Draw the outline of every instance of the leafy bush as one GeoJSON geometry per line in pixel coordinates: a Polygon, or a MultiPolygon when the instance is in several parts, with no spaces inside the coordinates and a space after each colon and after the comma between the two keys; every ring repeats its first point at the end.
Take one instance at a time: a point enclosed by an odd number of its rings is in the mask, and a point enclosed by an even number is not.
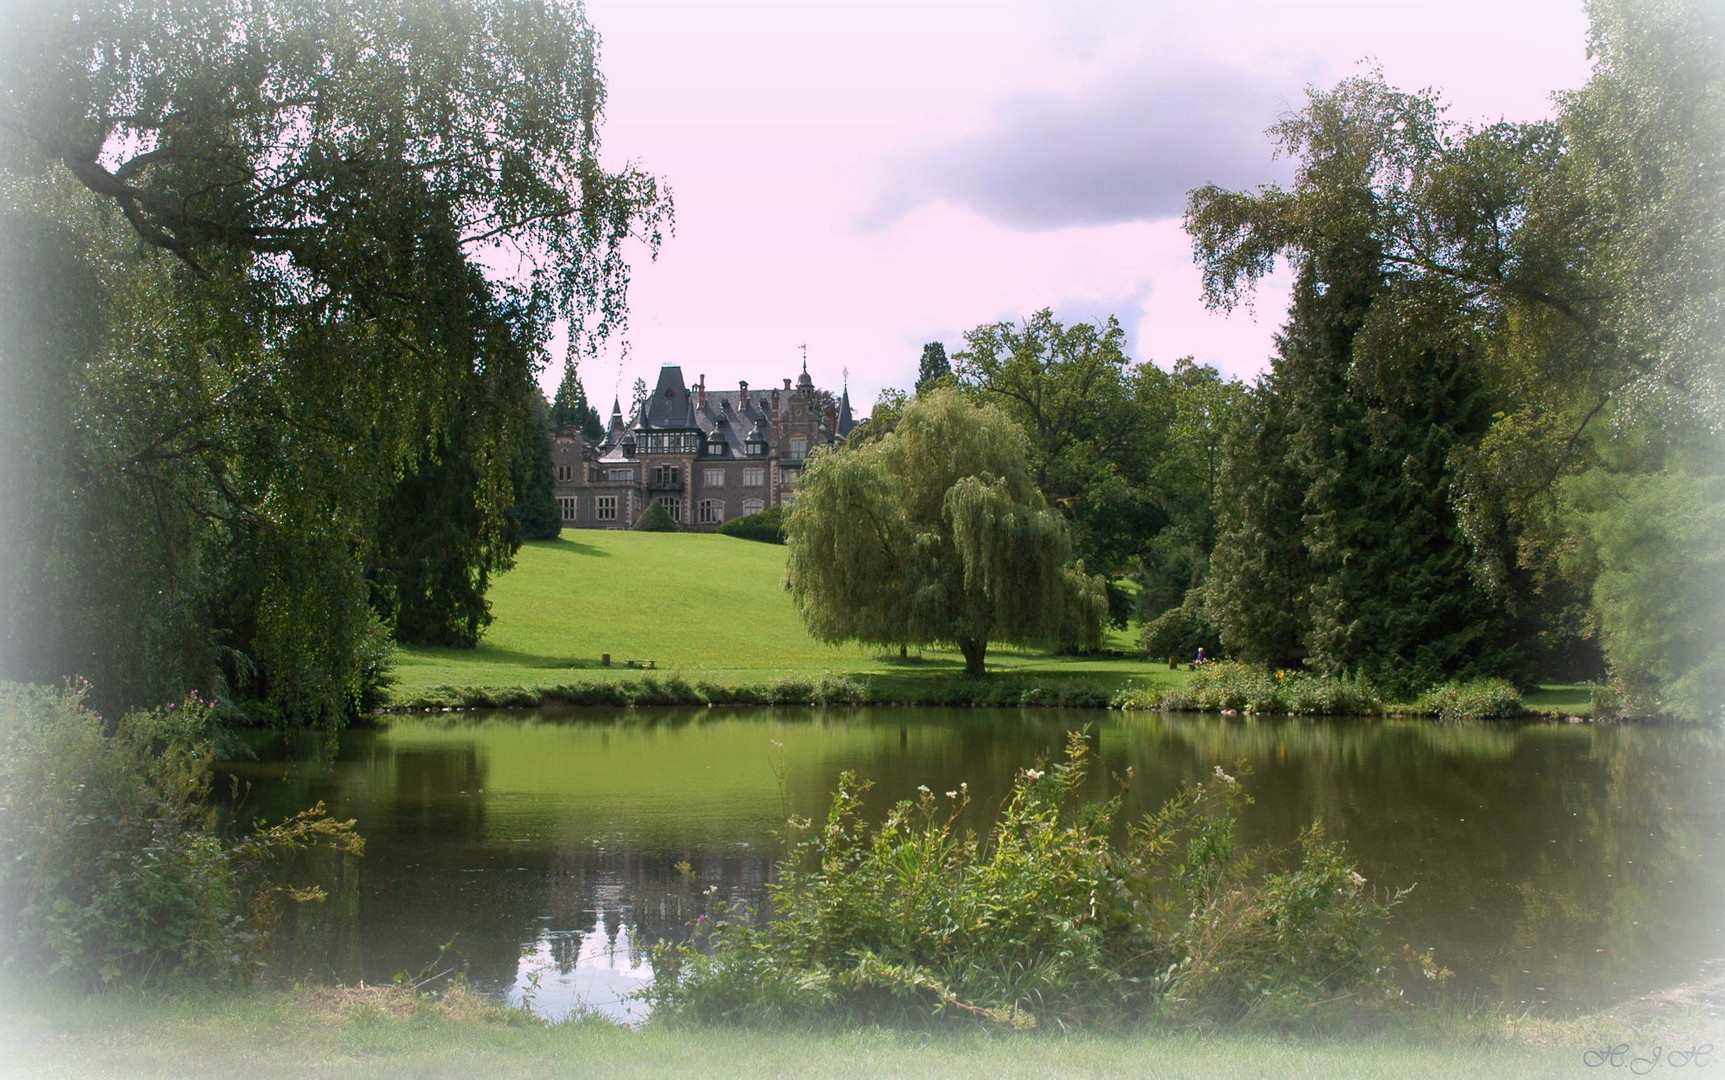
{"type": "Polygon", "coordinates": [[[331,821],[320,806],[234,842],[221,837],[207,804],[213,754],[208,705],[197,700],[127,715],[109,730],[101,717],[82,706],[83,686],[54,690],[0,683],[0,790],[6,797],[0,820],[0,967],[15,974],[59,976],[86,987],[238,979],[247,974],[273,920],[277,899],[319,900],[319,891],[282,888],[269,879],[274,860],[285,851],[316,845],[358,854],[363,845],[348,822],[331,821]]]}
{"type": "Polygon", "coordinates": [[[773,884],[770,920],[744,907],[717,904],[688,943],[664,943],[654,949],[654,982],[646,993],[658,1018],[778,1025],[823,1020],[914,1025],[960,1020],[1025,1028],[1042,1023],[1112,1025],[1155,1018],[1181,1022],[1292,1022],[1344,1003],[1375,999],[1379,955],[1372,945],[1372,930],[1398,896],[1381,903],[1316,825],[1288,852],[1240,855],[1232,842],[1237,811],[1246,800],[1235,779],[1218,768],[1207,782],[1186,789],[1113,842],[1122,799],[1082,801],[1090,766],[1085,733],[1074,733],[1062,763],[1022,772],[986,839],[957,826],[970,797],[966,788],[899,802],[876,828],[861,813],[867,784],[845,773],[824,822],[791,821],[797,840],[773,884]]]}
{"type": "Polygon", "coordinates": [[[1202,649],[1209,656],[1216,656],[1223,650],[1219,633],[1205,615],[1201,603],[1193,603],[1190,594],[1187,602],[1177,607],[1166,610],[1146,624],[1140,634],[1139,645],[1147,656],[1166,660],[1191,659],[1202,649]]]}
{"type": "Polygon", "coordinates": [[[785,541],[784,526],[785,506],[775,505],[759,513],[748,515],[722,523],[717,530],[720,534],[761,542],[783,545],[785,541]]]}
{"type": "Polygon", "coordinates": [[[1275,671],[1231,661],[1202,664],[1184,685],[1126,692],[1115,699],[1117,707],[1202,711],[1232,711],[1310,715],[1365,715],[1382,711],[1382,701],[1369,685],[1360,680],[1299,672],[1275,671]]]}
{"type": "Polygon", "coordinates": [[[680,528],[661,502],[655,501],[650,504],[633,525],[633,531],[660,532],[680,532],[680,528]]]}
{"type": "Polygon", "coordinates": [[[1451,682],[1429,690],[1420,696],[1407,711],[1420,715],[1432,715],[1444,720],[1478,720],[1511,718],[1525,715],[1527,710],[1518,691],[1507,680],[1487,678],[1462,682],[1451,682]]]}

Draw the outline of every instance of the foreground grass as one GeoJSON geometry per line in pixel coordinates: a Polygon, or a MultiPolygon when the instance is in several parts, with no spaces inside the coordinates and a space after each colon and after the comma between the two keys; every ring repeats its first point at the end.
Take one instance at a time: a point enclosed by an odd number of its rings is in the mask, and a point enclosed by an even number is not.
{"type": "MultiPolygon", "coordinates": [[[[874,648],[824,645],[809,638],[783,586],[785,548],[713,534],[670,534],[566,530],[558,540],[525,544],[514,569],[496,579],[489,594],[495,620],[477,648],[470,650],[406,646],[397,653],[395,701],[407,704],[437,700],[439,687],[545,688],[585,681],[675,677],[724,685],[764,684],[783,679],[843,675],[865,679],[885,699],[916,700],[922,687],[951,680],[962,674],[963,660],[956,652],[931,649],[903,660],[874,648]],[[654,661],[653,671],[628,667],[627,661],[654,661]]],[[[1108,657],[1055,657],[1041,651],[995,648],[988,655],[990,671],[1028,678],[1084,679],[1106,692],[1182,677],[1161,665],[1108,657]]],[[[1133,651],[1131,631],[1111,634],[1109,648],[1133,651]]]]}
{"type": "Polygon", "coordinates": [[[1572,1077],[1599,1073],[1582,1062],[1588,1049],[1628,1042],[1636,1053],[1723,1041],[1716,1001],[1687,999],[1559,1023],[1415,1011],[1391,1033],[1333,1040],[1236,1034],[1111,1036],[1038,1033],[1003,1036],[971,1031],[921,1034],[873,1029],[837,1032],[760,1032],[707,1028],[629,1030],[591,1021],[546,1025],[462,993],[436,1003],[387,990],[308,990],[257,996],[58,998],[0,1005],[0,1041],[9,1048],[0,1073],[34,1077],[177,1077],[189,1075],[536,1078],[557,1075],[609,1078],[682,1076],[859,1078],[904,1077],[1071,1077],[1104,1078],[1316,1076],[1340,1078],[1497,1076],[1572,1077]]]}

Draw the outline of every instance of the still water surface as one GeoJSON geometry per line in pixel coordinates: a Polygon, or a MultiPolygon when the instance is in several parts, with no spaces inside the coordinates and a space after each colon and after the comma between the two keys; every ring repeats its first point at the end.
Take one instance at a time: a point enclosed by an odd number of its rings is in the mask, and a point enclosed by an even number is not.
{"type": "MultiPolygon", "coordinates": [[[[779,851],[774,832],[786,814],[820,815],[843,769],[876,781],[869,799],[877,812],[924,784],[938,792],[969,783],[979,829],[1021,769],[1059,754],[1068,730],[1087,728],[1108,771],[1134,774],[1128,809],[1136,816],[1217,766],[1250,765],[1243,840],[1280,844],[1319,817],[1375,885],[1414,888],[1385,931],[1384,944],[1429,949],[1456,974],[1451,988],[1505,1002],[1566,1010],[1594,1007],[1696,976],[1703,962],[1725,956],[1725,741],[1716,731],[1582,725],[1441,725],[1423,721],[1309,720],[1022,710],[642,710],[391,718],[380,730],[343,732],[335,746],[267,747],[223,767],[242,782],[244,812],[275,818],[322,799],[336,817],[355,817],[368,845],[363,858],[309,866],[331,898],[292,911],[273,964],[283,977],[385,982],[399,973],[463,969],[475,986],[556,1017],[582,1004],[624,1019],[645,1015],[629,995],[650,980],[649,945],[686,934],[702,891],[759,904],[779,851]],[[699,877],[692,887],[675,868],[686,860],[699,877]]],[[[1112,780],[1096,776],[1095,794],[1112,794],[1112,780]]]]}

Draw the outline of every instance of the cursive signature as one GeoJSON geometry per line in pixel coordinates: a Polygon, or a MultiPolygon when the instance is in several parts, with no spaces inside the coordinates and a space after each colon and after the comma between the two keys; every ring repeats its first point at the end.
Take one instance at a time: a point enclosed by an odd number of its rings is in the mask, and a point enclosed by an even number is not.
{"type": "Polygon", "coordinates": [[[1640,1055],[1627,1042],[1611,1046],[1587,1050],[1582,1056],[1583,1063],[1590,1068],[1607,1067],[1628,1068],[1633,1075],[1646,1075],[1661,1064],[1675,1068],[1691,1067],[1708,1067],[1708,1056],[1715,1050],[1712,1043],[1669,1049],[1657,1045],[1640,1055]]]}

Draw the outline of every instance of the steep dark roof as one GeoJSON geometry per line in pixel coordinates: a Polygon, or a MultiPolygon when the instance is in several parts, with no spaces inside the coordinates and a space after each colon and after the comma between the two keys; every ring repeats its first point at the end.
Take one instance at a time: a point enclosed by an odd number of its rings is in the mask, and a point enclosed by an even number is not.
{"type": "Polygon", "coordinates": [[[638,430],[692,430],[698,427],[690,394],[684,382],[680,366],[667,364],[661,368],[656,388],[646,401],[634,427],[638,430]]]}
{"type": "Polygon", "coordinates": [[[849,399],[847,386],[841,394],[837,424],[837,433],[840,438],[846,438],[856,426],[852,413],[849,399]]]}

